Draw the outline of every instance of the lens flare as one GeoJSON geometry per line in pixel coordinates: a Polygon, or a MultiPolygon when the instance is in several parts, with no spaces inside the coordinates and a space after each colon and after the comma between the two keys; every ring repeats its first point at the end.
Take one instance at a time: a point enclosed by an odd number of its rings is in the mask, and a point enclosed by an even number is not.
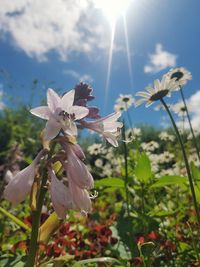
{"type": "Polygon", "coordinates": [[[116,20],[117,18],[125,13],[131,0],[94,0],[96,7],[102,9],[103,12],[107,18],[110,22],[112,25],[116,20]]]}

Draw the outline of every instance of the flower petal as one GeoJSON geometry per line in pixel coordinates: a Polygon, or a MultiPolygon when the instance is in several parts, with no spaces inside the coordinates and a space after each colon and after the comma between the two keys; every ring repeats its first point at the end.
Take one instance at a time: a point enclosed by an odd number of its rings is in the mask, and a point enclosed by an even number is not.
{"type": "Polygon", "coordinates": [[[69,114],[74,114],[75,116],[75,120],[79,120],[87,116],[89,112],[89,109],[85,107],[77,106],[71,106],[68,110],[69,114]]]}
{"type": "Polygon", "coordinates": [[[14,205],[16,205],[21,202],[25,199],[27,194],[30,193],[32,185],[34,181],[35,173],[37,164],[46,152],[46,150],[41,150],[31,164],[24,169],[17,173],[12,179],[6,187],[4,191],[4,195],[5,199],[9,200],[14,205]]]}
{"type": "Polygon", "coordinates": [[[77,127],[75,123],[71,120],[70,121],[70,125],[66,127],[64,126],[62,127],[66,134],[70,136],[77,136],[77,127]]]}
{"type": "Polygon", "coordinates": [[[70,176],[74,183],[76,183],[80,188],[85,189],[85,188],[89,189],[93,188],[94,184],[93,178],[86,166],[76,155],[71,149],[72,148],[68,147],[68,161],[66,166],[65,164],[66,172],[67,170],[67,175],[70,176]]]}
{"type": "Polygon", "coordinates": [[[59,96],[53,89],[49,88],[47,91],[47,102],[49,109],[53,112],[55,112],[56,109],[61,106],[61,98],[59,96]]]}
{"type": "Polygon", "coordinates": [[[75,208],[76,208],[82,212],[86,213],[91,212],[92,209],[91,200],[87,191],[87,190],[79,188],[75,183],[73,183],[72,179],[69,179],[69,187],[73,200],[73,204],[74,202],[75,208]]]}
{"type": "Polygon", "coordinates": [[[53,170],[49,169],[48,171],[51,178],[50,191],[51,198],[53,206],[54,209],[58,216],[63,219],[66,217],[67,210],[71,209],[73,205],[72,204],[72,200],[70,190],[59,180],[57,178],[53,170]]]}
{"type": "Polygon", "coordinates": [[[61,124],[56,121],[56,120],[52,118],[52,119],[49,120],[46,124],[44,135],[44,139],[47,141],[49,141],[56,137],[58,134],[61,128],[61,124]]]}
{"type": "Polygon", "coordinates": [[[75,92],[74,88],[73,90],[71,90],[65,94],[64,95],[61,100],[61,108],[65,111],[69,113],[68,111],[71,106],[73,105],[75,93],[75,92]]]}
{"type": "Polygon", "coordinates": [[[40,117],[40,118],[48,120],[52,115],[52,113],[50,109],[48,108],[50,107],[44,106],[39,106],[41,107],[34,108],[30,110],[31,113],[36,116],[40,117]]]}

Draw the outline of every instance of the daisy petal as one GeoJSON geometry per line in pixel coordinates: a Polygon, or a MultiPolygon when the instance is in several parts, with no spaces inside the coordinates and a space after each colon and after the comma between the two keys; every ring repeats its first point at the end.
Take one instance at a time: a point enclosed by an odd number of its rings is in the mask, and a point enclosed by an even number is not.
{"type": "Polygon", "coordinates": [[[31,113],[36,116],[40,117],[40,118],[48,120],[51,116],[52,114],[49,108],[50,107],[44,106],[39,106],[41,107],[34,108],[30,110],[31,113]]]}

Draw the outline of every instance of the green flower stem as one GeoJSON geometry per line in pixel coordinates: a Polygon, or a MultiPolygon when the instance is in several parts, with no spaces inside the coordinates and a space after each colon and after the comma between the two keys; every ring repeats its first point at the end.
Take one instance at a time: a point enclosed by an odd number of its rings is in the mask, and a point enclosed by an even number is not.
{"type": "MultiPolygon", "coordinates": [[[[27,261],[25,265],[25,267],[33,267],[35,266],[36,256],[38,248],[38,236],[40,224],[41,212],[45,197],[46,191],[47,191],[46,186],[46,185],[48,178],[47,170],[46,170],[45,166],[42,167],[43,171],[42,180],[40,188],[38,195],[37,201],[37,205],[36,210],[32,212],[32,221],[33,219],[32,225],[32,229],[29,247],[29,253],[27,261]]],[[[55,143],[53,143],[52,147],[48,155],[48,157],[47,162],[49,158],[50,159],[53,153],[55,147],[55,143]]]]}
{"type": "Polygon", "coordinates": [[[190,117],[187,106],[183,92],[181,85],[180,87],[180,91],[181,95],[184,105],[184,106],[186,113],[190,128],[191,133],[192,135],[193,143],[196,149],[197,155],[200,162],[200,154],[198,145],[196,139],[192,125],[190,117]]]}
{"type": "Polygon", "coordinates": [[[122,137],[124,141],[123,143],[124,149],[124,154],[125,170],[125,185],[126,197],[126,201],[127,209],[128,217],[130,217],[129,201],[129,197],[128,182],[128,162],[127,157],[128,159],[128,153],[126,141],[125,128],[125,124],[123,120],[123,124],[122,137]]]}
{"type": "Polygon", "coordinates": [[[187,171],[190,188],[192,196],[194,206],[196,213],[199,226],[200,226],[200,214],[198,208],[195,192],[193,182],[187,157],[185,149],[183,144],[182,139],[179,132],[175,122],[171,113],[167,105],[163,99],[161,98],[160,100],[163,105],[165,108],[170,118],[175,131],[179,142],[181,147],[182,152],[185,164],[186,169],[187,171]]]}
{"type": "Polygon", "coordinates": [[[35,265],[35,260],[38,247],[37,240],[38,242],[38,235],[40,223],[41,212],[45,196],[46,190],[46,188],[45,188],[48,177],[47,172],[42,179],[41,187],[39,193],[38,201],[37,204],[37,208],[36,210],[32,212],[32,217],[33,219],[31,236],[29,248],[29,253],[27,262],[25,266],[26,267],[34,267],[35,265]]]}

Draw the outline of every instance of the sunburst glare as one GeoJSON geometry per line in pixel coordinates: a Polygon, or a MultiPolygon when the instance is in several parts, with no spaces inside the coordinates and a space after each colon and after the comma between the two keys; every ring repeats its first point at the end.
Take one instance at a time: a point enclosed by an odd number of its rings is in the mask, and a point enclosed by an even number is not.
{"type": "Polygon", "coordinates": [[[107,18],[110,22],[112,24],[114,24],[116,20],[119,16],[124,14],[126,11],[131,0],[94,0],[96,7],[101,8],[103,12],[107,18]]]}
{"type": "Polygon", "coordinates": [[[96,7],[101,9],[109,22],[111,27],[111,33],[109,53],[108,60],[108,68],[106,80],[105,93],[105,106],[107,103],[108,94],[109,88],[110,80],[112,65],[113,52],[115,35],[116,26],[116,22],[119,17],[122,16],[124,21],[125,44],[126,48],[128,62],[128,66],[130,79],[131,89],[133,86],[132,69],[131,65],[130,52],[128,39],[128,35],[126,21],[125,14],[127,9],[129,5],[132,0],[94,0],[95,5],[96,7]]]}

